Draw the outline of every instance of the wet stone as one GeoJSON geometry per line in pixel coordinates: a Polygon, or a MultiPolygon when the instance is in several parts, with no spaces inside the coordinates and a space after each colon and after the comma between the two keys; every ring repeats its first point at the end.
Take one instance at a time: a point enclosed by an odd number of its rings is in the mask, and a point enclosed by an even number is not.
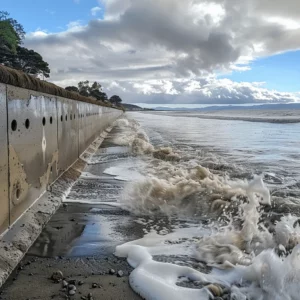
{"type": "Polygon", "coordinates": [[[67,287],[69,288],[67,289],[72,290],[76,291],[76,286],[72,284],[67,287]]]}
{"type": "Polygon", "coordinates": [[[124,276],[124,272],[121,270],[120,269],[117,273],[117,277],[123,277],[124,276]]]}
{"type": "Polygon", "coordinates": [[[72,296],[76,294],[76,291],[74,290],[70,290],[69,293],[70,296],[72,296]]]}
{"type": "Polygon", "coordinates": [[[117,272],[113,269],[110,269],[109,272],[110,275],[113,275],[117,272]]]}
{"type": "Polygon", "coordinates": [[[218,285],[214,284],[210,284],[207,286],[206,287],[214,296],[218,297],[223,295],[223,289],[218,285]]]}
{"type": "Polygon", "coordinates": [[[63,273],[59,270],[58,270],[54,272],[53,273],[51,277],[51,279],[57,282],[62,280],[63,278],[63,273]]]}
{"type": "Polygon", "coordinates": [[[65,287],[69,286],[68,285],[68,282],[64,280],[62,282],[62,286],[65,287]]]}

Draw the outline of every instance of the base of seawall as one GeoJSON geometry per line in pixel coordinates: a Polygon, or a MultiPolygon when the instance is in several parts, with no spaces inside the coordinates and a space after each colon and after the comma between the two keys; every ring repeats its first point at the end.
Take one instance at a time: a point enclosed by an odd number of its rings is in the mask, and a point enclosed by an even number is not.
{"type": "Polygon", "coordinates": [[[75,182],[79,177],[87,163],[88,159],[97,151],[104,139],[114,126],[111,126],[104,130],[85,151],[76,162],[55,181],[42,196],[33,203],[30,208],[25,211],[22,215],[0,238],[0,288],[12,272],[17,266],[32,245],[38,237],[47,223],[60,206],[62,202],[67,196],[75,182]]]}

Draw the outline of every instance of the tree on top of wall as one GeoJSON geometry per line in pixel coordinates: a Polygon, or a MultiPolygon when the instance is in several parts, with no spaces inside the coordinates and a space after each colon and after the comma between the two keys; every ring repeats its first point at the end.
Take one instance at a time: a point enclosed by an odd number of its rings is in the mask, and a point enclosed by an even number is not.
{"type": "Polygon", "coordinates": [[[102,87],[100,83],[95,81],[90,86],[90,82],[87,80],[85,81],[81,81],[78,83],[78,87],[74,86],[67,86],[65,89],[69,91],[76,92],[82,95],[87,97],[91,97],[95,99],[96,100],[106,102],[108,98],[106,94],[106,93],[103,92],[102,87]]]}
{"type": "Polygon", "coordinates": [[[23,40],[25,36],[25,32],[23,26],[14,19],[9,17],[9,13],[4,11],[0,11],[0,64],[22,71],[30,75],[38,76],[49,77],[50,71],[48,63],[43,60],[42,56],[38,53],[34,51],[21,46],[23,40]]]}
{"type": "Polygon", "coordinates": [[[78,87],[74,86],[67,86],[65,89],[65,90],[73,92],[79,93],[79,91],[78,87]]]}
{"type": "Polygon", "coordinates": [[[44,77],[48,78],[50,75],[50,71],[48,63],[43,60],[42,56],[38,53],[32,50],[22,47],[18,47],[17,50],[17,54],[12,61],[12,67],[16,69],[21,70],[26,73],[30,75],[36,76],[41,75],[44,77]]]}
{"type": "Polygon", "coordinates": [[[18,40],[18,36],[10,22],[6,20],[7,21],[0,21],[0,50],[3,55],[7,52],[8,53],[16,54],[17,52],[17,48],[19,44],[18,40]]]}
{"type": "Polygon", "coordinates": [[[121,104],[122,100],[118,95],[113,95],[109,100],[112,104],[119,105],[121,104]]]}

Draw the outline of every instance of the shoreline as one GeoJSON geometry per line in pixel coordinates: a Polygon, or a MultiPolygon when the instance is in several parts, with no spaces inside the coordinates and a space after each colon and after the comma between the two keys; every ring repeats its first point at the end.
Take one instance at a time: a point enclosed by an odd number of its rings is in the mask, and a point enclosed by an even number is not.
{"type": "MultiPolygon", "coordinates": [[[[157,112],[164,115],[168,116],[185,117],[191,117],[203,119],[227,120],[232,121],[260,122],[264,123],[283,124],[291,124],[300,123],[300,119],[298,115],[292,116],[286,116],[288,117],[277,115],[273,117],[271,116],[255,116],[237,115],[237,111],[231,111],[227,110],[226,113],[227,115],[222,115],[218,114],[214,111],[215,112],[207,112],[207,113],[191,111],[177,111],[155,110],[157,111],[145,112],[142,113],[153,113],[157,112]],[[233,115],[228,115],[230,112],[233,115]]],[[[261,110],[257,112],[262,112],[261,110]]],[[[250,111],[253,112],[255,111],[250,111]]]]}
{"type": "MultiPolygon", "coordinates": [[[[86,196],[92,200],[95,192],[99,198],[103,197],[103,201],[109,201],[107,194],[113,188],[117,194],[124,183],[113,178],[113,176],[102,174],[108,164],[113,165],[114,161],[100,164],[87,164],[83,172],[87,171],[99,176],[99,178],[89,178],[83,175],[77,179],[63,203],[45,226],[42,232],[0,290],[0,299],[10,300],[33,299],[45,300],[56,299],[68,299],[68,291],[62,286],[62,282],[54,282],[51,278],[55,271],[61,271],[65,280],[76,284],[76,294],[69,299],[114,299],[123,300],[129,299],[136,300],[142,299],[129,287],[128,277],[132,270],[125,258],[119,258],[113,255],[116,245],[144,236],[142,226],[133,221],[134,216],[118,207],[114,207],[96,203],[82,204],[79,199],[86,196]],[[76,199],[78,203],[73,201],[68,204],[68,199],[76,199]],[[90,293],[93,298],[88,298],[90,293]]],[[[107,151],[107,156],[114,156],[114,147],[109,143],[109,134],[96,151],[94,156],[100,156],[107,151]]],[[[124,152],[129,151],[125,147],[124,152]]]]}

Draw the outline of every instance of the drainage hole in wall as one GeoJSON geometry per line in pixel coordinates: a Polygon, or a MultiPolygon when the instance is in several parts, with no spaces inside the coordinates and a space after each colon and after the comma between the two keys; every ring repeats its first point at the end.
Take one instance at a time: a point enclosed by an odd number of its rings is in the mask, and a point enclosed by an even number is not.
{"type": "Polygon", "coordinates": [[[25,125],[26,129],[29,129],[30,125],[30,123],[29,119],[26,119],[25,121],[25,125]]]}
{"type": "Polygon", "coordinates": [[[46,124],[46,118],[44,116],[42,122],[43,126],[47,125],[46,124]]]}
{"type": "Polygon", "coordinates": [[[63,116],[61,114],[61,123],[63,120],[63,116]]]}
{"type": "Polygon", "coordinates": [[[76,115],[74,113],[74,119],[76,119],[76,115]]]}
{"type": "Polygon", "coordinates": [[[50,171],[52,174],[53,169],[52,165],[50,171]]]}
{"type": "Polygon", "coordinates": [[[12,131],[16,131],[17,129],[17,121],[15,120],[14,119],[11,123],[11,127],[12,131]]]}
{"type": "Polygon", "coordinates": [[[50,124],[54,123],[53,122],[53,117],[51,115],[50,120],[50,124]]]}
{"type": "Polygon", "coordinates": [[[18,187],[16,190],[16,195],[17,201],[19,199],[21,194],[21,191],[18,187]]]}
{"type": "Polygon", "coordinates": [[[66,114],[65,118],[66,122],[68,118],[66,114]]]}
{"type": "Polygon", "coordinates": [[[70,120],[72,120],[72,113],[70,116],[70,120]]]}

